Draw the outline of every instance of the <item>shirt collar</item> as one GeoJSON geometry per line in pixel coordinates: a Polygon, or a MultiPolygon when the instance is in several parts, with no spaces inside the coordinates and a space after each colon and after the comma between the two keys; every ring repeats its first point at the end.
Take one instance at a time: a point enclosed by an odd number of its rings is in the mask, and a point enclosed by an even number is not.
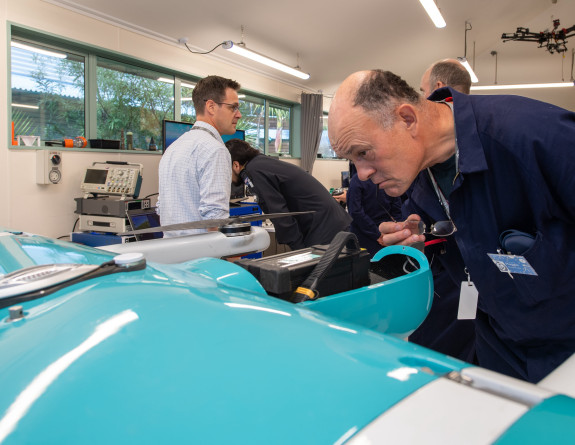
{"type": "MultiPolygon", "coordinates": [[[[448,97],[453,97],[453,110],[455,129],[459,154],[458,166],[460,174],[479,172],[488,170],[486,159],[480,137],[477,128],[474,107],[473,96],[467,95],[459,92],[449,87],[444,87],[435,91],[430,95],[429,100],[436,102],[445,101],[448,97]]],[[[458,178],[457,183],[462,178],[458,178]]]]}
{"type": "Polygon", "coordinates": [[[223,145],[223,143],[224,143],[222,138],[217,129],[210,124],[206,122],[197,120],[194,124],[194,127],[200,127],[205,129],[209,131],[216,139],[221,141],[223,145]]]}

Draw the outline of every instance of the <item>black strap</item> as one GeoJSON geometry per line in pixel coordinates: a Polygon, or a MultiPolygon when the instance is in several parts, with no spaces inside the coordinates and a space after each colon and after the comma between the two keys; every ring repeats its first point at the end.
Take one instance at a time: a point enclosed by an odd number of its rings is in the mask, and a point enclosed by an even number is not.
{"type": "Polygon", "coordinates": [[[360,250],[359,242],[355,234],[348,232],[342,231],[335,236],[327,250],[306,280],[293,292],[291,301],[297,303],[313,299],[317,299],[319,295],[316,289],[322,279],[331,268],[339,256],[344,247],[356,251],[360,250]]]}

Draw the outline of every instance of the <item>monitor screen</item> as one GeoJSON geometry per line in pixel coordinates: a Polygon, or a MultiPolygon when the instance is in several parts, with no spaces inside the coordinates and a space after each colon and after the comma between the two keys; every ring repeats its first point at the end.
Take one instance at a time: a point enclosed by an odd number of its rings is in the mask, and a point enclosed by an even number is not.
{"type": "MultiPolygon", "coordinates": [[[[163,147],[164,153],[170,145],[177,139],[193,127],[193,123],[187,122],[183,122],[168,120],[163,120],[163,147]]],[[[245,130],[238,130],[232,135],[223,135],[222,138],[224,143],[231,139],[238,139],[245,140],[245,130]]]]}
{"type": "Polygon", "coordinates": [[[245,140],[245,131],[243,130],[236,130],[236,132],[232,135],[222,135],[222,140],[223,138],[224,143],[232,139],[238,139],[245,140]]]}
{"type": "Polygon", "coordinates": [[[344,188],[349,188],[350,180],[350,175],[349,171],[341,171],[341,187],[344,188]]]}
{"type": "Polygon", "coordinates": [[[170,145],[177,139],[193,127],[193,123],[187,122],[183,122],[167,120],[163,120],[163,147],[164,153],[170,145]]]}
{"type": "MultiPolygon", "coordinates": [[[[127,212],[128,219],[133,230],[138,230],[153,227],[160,227],[160,219],[154,208],[147,209],[131,210],[127,212]]],[[[141,234],[135,236],[138,241],[153,239],[163,237],[163,232],[157,232],[141,234]]]]}
{"type": "Polygon", "coordinates": [[[105,184],[107,178],[108,170],[104,169],[93,169],[87,168],[85,176],[84,183],[93,184],[105,184]]]}

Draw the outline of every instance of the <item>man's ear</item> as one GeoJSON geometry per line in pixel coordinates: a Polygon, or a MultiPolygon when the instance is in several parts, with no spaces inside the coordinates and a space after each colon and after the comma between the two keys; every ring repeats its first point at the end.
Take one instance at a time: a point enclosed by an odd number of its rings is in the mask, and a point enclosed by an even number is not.
{"type": "Polygon", "coordinates": [[[232,164],[232,170],[237,174],[239,174],[242,169],[243,168],[238,161],[233,161],[232,164]]]}
{"type": "Polygon", "coordinates": [[[418,118],[416,110],[414,106],[410,104],[404,103],[398,107],[397,112],[400,121],[408,131],[413,131],[417,128],[418,118]]]}
{"type": "Polygon", "coordinates": [[[212,100],[210,99],[206,101],[205,106],[205,113],[209,115],[213,115],[215,112],[215,107],[218,105],[212,100]]]}

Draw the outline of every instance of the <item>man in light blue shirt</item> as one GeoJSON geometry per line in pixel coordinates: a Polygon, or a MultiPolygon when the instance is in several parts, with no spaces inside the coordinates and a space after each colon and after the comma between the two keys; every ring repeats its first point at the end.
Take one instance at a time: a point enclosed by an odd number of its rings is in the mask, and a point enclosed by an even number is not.
{"type": "MultiPolygon", "coordinates": [[[[193,128],[175,141],[163,155],[159,167],[159,198],[158,205],[162,226],[200,220],[227,218],[229,214],[229,202],[231,186],[230,155],[220,135],[230,135],[235,133],[237,123],[241,116],[238,97],[239,84],[232,80],[217,76],[208,76],[197,83],[192,95],[197,118],[193,128]]],[[[194,233],[203,232],[203,230],[167,231],[164,236],[178,236],[194,233]]]]}

